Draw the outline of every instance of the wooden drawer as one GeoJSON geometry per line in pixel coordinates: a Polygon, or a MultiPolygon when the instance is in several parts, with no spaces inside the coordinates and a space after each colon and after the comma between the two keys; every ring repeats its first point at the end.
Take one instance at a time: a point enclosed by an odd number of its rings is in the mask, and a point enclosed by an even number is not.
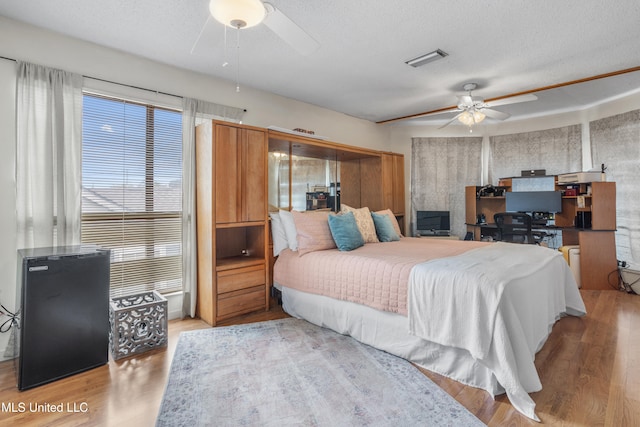
{"type": "Polygon", "coordinates": [[[247,267],[221,271],[217,273],[217,294],[221,294],[265,284],[266,282],[266,273],[264,265],[258,265],[247,267]]]}
{"type": "Polygon", "coordinates": [[[218,319],[235,316],[241,314],[259,310],[266,308],[265,284],[228,293],[223,295],[219,295],[217,303],[217,315],[218,319]]]}

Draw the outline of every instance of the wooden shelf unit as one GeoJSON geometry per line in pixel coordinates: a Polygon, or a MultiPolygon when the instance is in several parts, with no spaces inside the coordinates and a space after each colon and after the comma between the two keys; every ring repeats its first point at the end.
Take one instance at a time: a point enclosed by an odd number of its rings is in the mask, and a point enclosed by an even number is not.
{"type": "Polygon", "coordinates": [[[210,121],[198,126],[196,130],[196,185],[198,269],[197,315],[210,325],[214,325],[221,320],[257,310],[269,310],[269,290],[267,199],[267,137],[264,129],[224,122],[210,121]]]}
{"type": "MultiPolygon", "coordinates": [[[[504,212],[505,208],[505,196],[486,196],[478,197],[478,193],[482,186],[467,186],[465,189],[465,222],[467,225],[467,231],[474,233],[474,240],[481,240],[481,228],[473,226],[478,225],[478,215],[484,215],[487,223],[493,223],[493,217],[495,213],[504,212]]],[[[498,187],[506,189],[508,187],[498,187]]]]}
{"type": "MultiPolygon", "coordinates": [[[[580,184],[580,191],[586,192],[577,196],[565,196],[562,200],[562,212],[555,215],[556,226],[563,227],[563,245],[580,245],[580,273],[582,289],[613,289],[617,287],[616,283],[612,284],[610,276],[617,271],[617,261],[615,240],[616,222],[616,182],[592,182],[580,184]],[[576,228],[575,217],[581,211],[591,213],[591,227],[582,229],[576,228]],[[578,197],[584,198],[584,207],[578,207],[578,197]],[[590,194],[586,193],[590,188],[590,194]]],[[[567,185],[557,185],[557,189],[563,190],[567,185]]]]}
{"type": "MultiPolygon", "coordinates": [[[[564,196],[562,200],[562,212],[556,215],[556,225],[562,227],[570,227],[575,226],[575,219],[577,212],[582,211],[591,212],[591,230],[615,231],[617,227],[616,220],[616,182],[594,182],[584,186],[584,190],[588,192],[587,188],[591,187],[591,194],[582,194],[578,196],[564,196]],[[585,204],[583,208],[578,208],[578,197],[584,198],[585,204]]],[[[567,186],[559,185],[558,184],[557,189],[562,190],[567,186]]]]}
{"type": "Polygon", "coordinates": [[[403,232],[405,228],[405,203],[404,156],[398,153],[386,152],[346,145],[325,140],[285,133],[280,131],[268,130],[269,151],[289,153],[294,156],[333,160],[340,163],[341,203],[357,208],[366,206],[372,211],[387,209],[391,209],[396,217],[403,232]]]}
{"type": "Polygon", "coordinates": [[[381,173],[382,187],[382,207],[389,207],[395,215],[403,234],[405,233],[405,201],[404,168],[404,155],[396,153],[382,153],[382,169],[381,173]]]}

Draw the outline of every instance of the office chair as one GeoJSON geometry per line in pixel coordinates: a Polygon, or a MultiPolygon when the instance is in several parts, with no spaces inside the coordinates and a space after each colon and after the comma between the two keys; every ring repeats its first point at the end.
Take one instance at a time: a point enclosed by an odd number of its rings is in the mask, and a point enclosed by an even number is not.
{"type": "Polygon", "coordinates": [[[505,242],[531,244],[539,243],[534,238],[532,231],[532,217],[526,213],[506,212],[494,214],[494,221],[498,230],[498,240],[505,242]]]}

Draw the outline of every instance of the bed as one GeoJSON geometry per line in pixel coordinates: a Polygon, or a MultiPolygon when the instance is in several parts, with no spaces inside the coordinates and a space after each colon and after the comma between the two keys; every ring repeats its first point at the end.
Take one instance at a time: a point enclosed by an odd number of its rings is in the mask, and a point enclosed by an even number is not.
{"type": "Polygon", "coordinates": [[[367,244],[348,252],[332,249],[314,250],[301,254],[288,248],[281,249],[274,267],[274,285],[281,290],[284,310],[291,315],[353,337],[364,343],[404,358],[420,366],[465,384],[483,389],[493,395],[506,393],[514,407],[529,418],[540,421],[535,413],[535,403],[528,394],[542,388],[534,363],[535,354],[544,344],[554,323],[563,315],[582,316],[587,312],[570,269],[559,252],[535,245],[492,243],[402,237],[397,241],[367,244]]]}

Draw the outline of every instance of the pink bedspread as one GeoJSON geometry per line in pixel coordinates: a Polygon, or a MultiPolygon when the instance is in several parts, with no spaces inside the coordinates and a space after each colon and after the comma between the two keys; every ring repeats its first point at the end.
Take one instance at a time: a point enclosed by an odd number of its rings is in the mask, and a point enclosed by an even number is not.
{"type": "Polygon", "coordinates": [[[490,243],[481,242],[422,238],[401,238],[399,242],[369,243],[351,252],[341,252],[335,249],[313,252],[302,255],[287,249],[281,253],[274,267],[274,282],[290,288],[366,305],[376,309],[401,314],[407,316],[407,291],[410,271],[417,263],[457,255],[490,243]]]}

